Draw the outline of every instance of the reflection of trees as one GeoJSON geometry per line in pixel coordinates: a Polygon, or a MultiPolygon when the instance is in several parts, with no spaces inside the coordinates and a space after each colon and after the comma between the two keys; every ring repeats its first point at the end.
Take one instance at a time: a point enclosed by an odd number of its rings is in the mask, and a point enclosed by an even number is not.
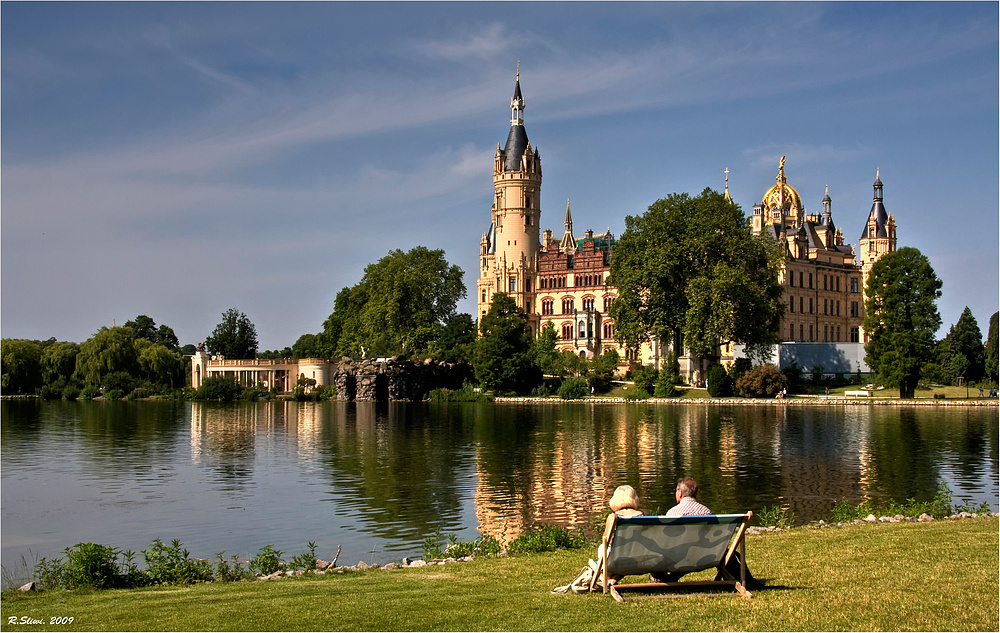
{"type": "Polygon", "coordinates": [[[251,483],[256,452],[256,432],[259,418],[264,420],[264,428],[283,426],[285,402],[265,402],[257,403],[245,402],[230,404],[199,402],[191,404],[191,439],[192,459],[207,466],[213,471],[224,490],[239,490],[251,483]]]}
{"type": "Polygon", "coordinates": [[[910,498],[925,501],[933,498],[939,485],[937,462],[941,455],[934,450],[933,443],[925,442],[923,425],[918,424],[916,414],[913,407],[884,407],[872,413],[869,431],[869,445],[870,460],[866,470],[867,488],[863,491],[866,497],[880,503],[890,500],[903,501],[910,498]]]}
{"type": "Polygon", "coordinates": [[[339,402],[325,405],[317,450],[319,459],[331,480],[335,514],[339,516],[361,515],[364,521],[352,520],[348,527],[355,527],[355,521],[365,530],[389,541],[419,542],[436,527],[453,530],[462,526],[461,510],[463,505],[461,480],[473,473],[467,442],[469,418],[462,415],[468,407],[461,405],[436,406],[410,403],[339,402]]]}

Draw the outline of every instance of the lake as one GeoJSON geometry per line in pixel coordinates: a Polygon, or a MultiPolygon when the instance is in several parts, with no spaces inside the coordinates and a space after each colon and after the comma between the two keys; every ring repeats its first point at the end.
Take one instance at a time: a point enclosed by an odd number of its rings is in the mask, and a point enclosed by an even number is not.
{"type": "Polygon", "coordinates": [[[383,563],[422,553],[424,540],[436,532],[469,541],[484,533],[508,540],[536,522],[586,528],[618,484],[635,485],[647,513],[671,507],[676,479],[691,475],[702,485],[698,499],[717,512],[756,511],[776,503],[792,511],[799,523],[828,517],[835,500],[929,500],[947,483],[957,504],[987,501],[998,510],[998,411],[996,407],[741,405],[568,403],[494,404],[362,403],[267,401],[231,404],[144,401],[132,402],[4,400],[1,404],[0,560],[9,572],[21,561],[56,556],[74,543],[94,542],[139,552],[154,539],[179,539],[194,557],[213,558],[220,552],[248,557],[270,544],[290,559],[315,541],[319,558],[330,560],[342,545],[340,564],[383,563]]]}

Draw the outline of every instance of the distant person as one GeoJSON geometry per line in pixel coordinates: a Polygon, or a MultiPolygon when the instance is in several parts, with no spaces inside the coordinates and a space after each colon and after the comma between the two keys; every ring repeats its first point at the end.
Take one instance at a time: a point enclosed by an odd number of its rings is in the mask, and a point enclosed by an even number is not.
{"type": "MultiPolygon", "coordinates": [[[[676,505],[666,512],[666,516],[670,517],[710,515],[714,513],[706,506],[697,501],[698,484],[693,478],[687,477],[678,481],[675,491],[676,505]]],[[[676,582],[685,574],[682,572],[663,572],[650,575],[652,582],[676,582]]],[[[726,568],[728,572],[738,579],[740,578],[740,565],[739,552],[734,552],[726,568]]],[[[747,567],[746,574],[746,588],[758,588],[763,585],[756,580],[747,567]]],[[[720,571],[715,580],[724,580],[720,571]]]]}
{"type": "MultiPolygon", "coordinates": [[[[603,542],[607,542],[612,533],[614,517],[631,517],[644,515],[642,511],[638,509],[639,503],[639,498],[634,488],[628,485],[622,485],[617,488],[608,503],[612,513],[608,515],[603,536],[603,541],[598,550],[599,559],[605,558],[603,542]]],[[[618,575],[611,575],[609,580],[610,584],[615,584],[622,577],[618,575]]]]}

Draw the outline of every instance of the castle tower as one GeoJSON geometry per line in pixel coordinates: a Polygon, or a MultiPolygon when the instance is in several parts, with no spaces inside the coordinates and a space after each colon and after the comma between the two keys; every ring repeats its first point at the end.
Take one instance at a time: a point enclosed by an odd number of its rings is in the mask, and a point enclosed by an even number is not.
{"type": "Polygon", "coordinates": [[[859,241],[859,261],[862,271],[862,289],[867,286],[867,279],[871,268],[875,261],[885,254],[896,250],[896,225],[894,216],[886,211],[883,202],[883,186],[877,169],[876,179],[873,185],[874,193],[872,207],[862,235],[859,241]]]}
{"type": "Polygon", "coordinates": [[[784,172],[785,156],[781,156],[775,184],[765,194],[761,202],[754,206],[752,223],[754,233],[761,233],[767,225],[772,225],[779,230],[801,226],[805,218],[805,209],[800,195],[795,189],[787,184],[787,179],[784,172]]]}
{"type": "Polygon", "coordinates": [[[495,193],[490,226],[481,239],[481,272],[477,283],[478,297],[478,317],[482,318],[489,309],[494,292],[504,292],[510,295],[520,307],[528,313],[533,335],[537,333],[538,319],[534,312],[534,300],[537,287],[537,259],[540,246],[540,191],[542,176],[539,154],[531,146],[524,128],[523,118],[524,102],[520,87],[518,70],[511,105],[511,127],[504,147],[496,146],[493,176],[495,193]]]}

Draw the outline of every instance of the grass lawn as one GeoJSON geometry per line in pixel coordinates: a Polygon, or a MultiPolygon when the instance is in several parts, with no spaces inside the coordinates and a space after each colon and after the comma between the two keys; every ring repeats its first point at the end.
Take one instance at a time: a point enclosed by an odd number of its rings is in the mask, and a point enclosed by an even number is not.
{"type": "Polygon", "coordinates": [[[3,594],[1,631],[78,630],[575,630],[639,631],[657,630],[998,630],[1000,601],[997,517],[925,523],[873,524],[816,529],[806,528],[748,536],[747,551],[750,568],[768,584],[749,601],[731,594],[627,593],[623,605],[602,594],[549,594],[552,588],[572,581],[593,551],[565,551],[418,568],[240,583],[106,591],[7,593],[3,594]],[[70,625],[49,625],[50,617],[74,617],[70,625]],[[43,625],[11,624],[11,618],[39,619],[43,625]]]}

